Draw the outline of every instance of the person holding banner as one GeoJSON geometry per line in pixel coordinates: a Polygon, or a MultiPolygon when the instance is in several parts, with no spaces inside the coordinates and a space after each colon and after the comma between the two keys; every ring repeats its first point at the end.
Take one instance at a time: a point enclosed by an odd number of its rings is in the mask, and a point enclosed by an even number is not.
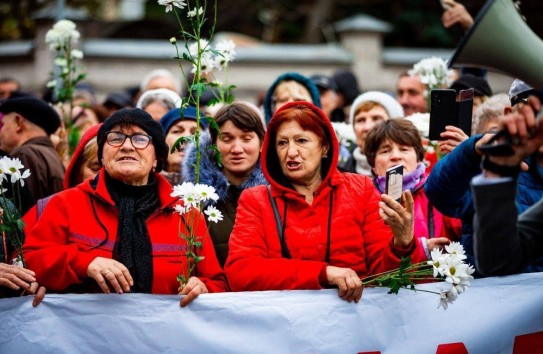
{"type": "Polygon", "coordinates": [[[224,275],[217,261],[202,215],[194,215],[202,221],[197,223],[195,234],[201,236],[202,247],[196,253],[204,258],[196,267],[196,276],[190,278],[186,286],[179,293],[177,277],[186,265],[182,250],[187,248],[178,232],[187,232],[187,225],[174,210],[180,199],[170,196],[173,187],[159,173],[166,163],[168,151],[162,126],[142,109],[120,109],[104,122],[97,133],[98,159],[103,167],[94,179],[89,179],[75,187],[61,192],[52,197],[36,224],[28,234],[23,250],[28,266],[36,272],[36,277],[50,292],[109,293],[113,290],[118,293],[131,292],[186,295],[181,302],[182,307],[202,293],[226,291],[227,287],[224,275]]]}
{"type": "Polygon", "coordinates": [[[318,289],[335,286],[339,287],[339,295],[343,300],[359,302],[363,290],[360,278],[398,267],[402,256],[412,255],[413,262],[419,262],[418,243],[413,241],[413,200],[409,191],[403,194],[404,207],[387,195],[377,196],[370,178],[350,173],[341,174],[337,169],[338,142],[331,123],[321,110],[309,102],[292,102],[285,105],[275,113],[267,127],[262,149],[262,169],[271,186],[259,186],[243,191],[239,200],[235,224],[229,243],[230,250],[225,269],[232,291],[307,289],[318,289]]]}
{"type": "Polygon", "coordinates": [[[503,117],[500,125],[507,130],[512,140],[519,142],[512,145],[514,153],[510,156],[500,156],[486,155],[482,162],[483,173],[472,180],[472,191],[474,198],[475,215],[474,220],[474,247],[477,271],[485,275],[498,275],[518,273],[523,272],[528,264],[543,256],[543,198],[517,218],[517,208],[515,204],[515,199],[517,187],[517,178],[521,170],[520,166],[524,159],[539,149],[543,146],[543,119],[535,119],[535,113],[542,109],[541,100],[534,96],[530,96],[522,102],[516,111],[503,117]]]}

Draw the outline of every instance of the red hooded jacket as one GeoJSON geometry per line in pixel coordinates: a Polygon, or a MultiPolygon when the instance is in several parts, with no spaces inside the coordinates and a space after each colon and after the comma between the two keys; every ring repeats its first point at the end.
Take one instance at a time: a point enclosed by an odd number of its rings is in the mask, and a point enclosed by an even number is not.
{"type": "MultiPolygon", "coordinates": [[[[38,282],[49,290],[57,292],[102,292],[95,281],[87,276],[87,267],[97,257],[111,258],[117,234],[118,210],[108,192],[105,182],[105,171],[101,169],[96,187],[90,179],[73,188],[58,193],[51,198],[38,221],[28,234],[23,248],[24,256],[29,268],[35,271],[38,282]]],[[[173,187],[159,174],[155,173],[161,207],[147,219],[147,226],[152,245],[153,271],[152,294],[178,294],[179,283],[176,278],[181,271],[186,269],[186,258],[182,256],[186,249],[185,243],[179,236],[179,231],[187,232],[183,222],[180,223],[180,216],[172,209],[180,200],[170,196],[173,187]]],[[[203,216],[193,214],[197,219],[196,235],[201,235],[202,247],[197,253],[205,257],[198,265],[196,275],[203,281],[210,292],[227,291],[227,283],[216,258],[203,216]]]]}
{"type": "MultiPolygon", "coordinates": [[[[283,258],[274,214],[266,186],[260,186],[244,190],[239,200],[235,224],[229,243],[230,252],[225,268],[231,289],[235,291],[260,290],[319,289],[323,285],[319,280],[327,265],[352,268],[362,277],[399,267],[400,256],[412,254],[418,246],[416,242],[412,242],[408,250],[398,249],[392,245],[393,236],[389,227],[385,225],[379,215],[378,196],[370,178],[358,174],[341,173],[337,170],[338,142],[331,124],[321,111],[308,102],[294,102],[283,106],[281,110],[297,105],[309,105],[320,114],[331,145],[325,164],[329,166],[328,170],[323,172],[323,181],[314,194],[312,205],[307,204],[304,196],[280,181],[282,175],[273,141],[274,132],[266,131],[262,149],[262,169],[271,186],[271,193],[276,202],[291,258],[283,258]],[[328,244],[330,249],[328,262],[325,262],[328,244]]],[[[417,262],[422,260],[412,259],[417,262]]]]}

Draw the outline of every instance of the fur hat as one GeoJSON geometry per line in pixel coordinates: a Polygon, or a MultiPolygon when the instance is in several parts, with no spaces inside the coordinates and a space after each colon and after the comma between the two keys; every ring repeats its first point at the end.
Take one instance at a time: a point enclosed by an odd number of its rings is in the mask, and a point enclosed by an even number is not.
{"type": "Polygon", "coordinates": [[[154,120],[151,115],[141,109],[137,108],[132,109],[126,108],[118,111],[104,121],[97,134],[98,152],[98,159],[101,164],[104,143],[106,143],[107,134],[115,125],[134,125],[139,127],[152,137],[152,144],[154,145],[157,162],[156,172],[160,172],[163,168],[165,166],[169,150],[168,146],[165,141],[165,135],[160,123],[154,120]]]}
{"type": "Polygon", "coordinates": [[[354,117],[355,113],[359,106],[366,102],[374,102],[379,104],[384,107],[388,114],[391,119],[398,118],[403,118],[404,112],[402,106],[391,96],[385,93],[378,91],[369,91],[365,93],[358,96],[354,101],[351,107],[350,111],[349,122],[354,125],[354,117]]]}
{"type": "Polygon", "coordinates": [[[60,126],[60,118],[56,111],[47,103],[45,101],[31,97],[16,97],[18,98],[13,98],[6,101],[0,106],[0,112],[4,114],[10,114],[8,113],[16,112],[27,120],[41,127],[49,135],[55,132],[60,126]]]}
{"type": "MultiPolygon", "coordinates": [[[[165,135],[166,135],[172,126],[172,125],[181,120],[190,120],[197,121],[197,111],[194,106],[190,106],[183,109],[183,117],[181,117],[180,108],[175,108],[166,113],[160,120],[160,124],[162,125],[165,135]]],[[[207,127],[207,121],[204,114],[200,110],[200,125],[204,131],[207,127]]]]}

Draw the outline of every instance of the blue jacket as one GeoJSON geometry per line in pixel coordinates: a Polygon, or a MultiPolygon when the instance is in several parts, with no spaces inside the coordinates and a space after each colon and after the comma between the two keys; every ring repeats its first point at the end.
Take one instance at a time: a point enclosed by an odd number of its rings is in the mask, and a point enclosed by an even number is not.
{"type": "MultiPolygon", "coordinates": [[[[462,235],[461,242],[466,252],[468,263],[475,265],[473,245],[473,228],[474,206],[470,183],[472,178],[481,173],[480,163],[481,158],[475,151],[475,144],[483,135],[475,135],[457,146],[453,151],[442,158],[433,168],[425,184],[425,189],[427,197],[442,214],[452,217],[456,217],[462,219],[462,235]]],[[[522,172],[519,176],[517,197],[517,205],[523,205],[523,209],[519,208],[519,213],[539,200],[543,194],[543,180],[537,181],[531,172],[522,172]]]]}

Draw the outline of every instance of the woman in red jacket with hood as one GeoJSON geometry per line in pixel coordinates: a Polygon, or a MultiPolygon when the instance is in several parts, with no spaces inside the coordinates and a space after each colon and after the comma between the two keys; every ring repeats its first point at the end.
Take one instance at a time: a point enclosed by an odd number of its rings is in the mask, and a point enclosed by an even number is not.
{"type": "Polygon", "coordinates": [[[347,173],[342,174],[337,170],[338,142],[330,122],[319,108],[308,102],[291,102],[275,113],[268,126],[262,149],[262,169],[271,186],[260,186],[244,190],[239,200],[235,225],[229,243],[230,251],[225,269],[232,291],[307,289],[319,289],[331,286],[339,287],[339,296],[345,300],[358,302],[363,292],[360,278],[399,267],[400,257],[419,253],[413,251],[419,246],[413,241],[412,200],[409,191],[403,196],[407,207],[391,208],[392,199],[384,194],[380,200],[369,177],[347,173]]]}

